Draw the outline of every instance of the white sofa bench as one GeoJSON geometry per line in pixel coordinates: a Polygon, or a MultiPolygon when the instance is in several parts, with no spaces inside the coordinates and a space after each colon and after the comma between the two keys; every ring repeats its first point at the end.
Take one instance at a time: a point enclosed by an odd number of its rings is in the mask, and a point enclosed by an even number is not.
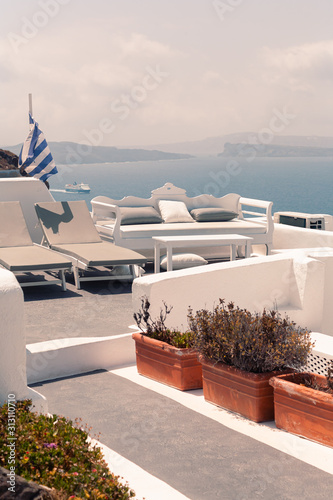
{"type": "MultiPolygon", "coordinates": [[[[271,250],[274,225],[272,215],[272,202],[245,198],[237,194],[231,193],[219,198],[205,194],[191,198],[187,196],[185,190],[177,187],[170,183],[166,183],[163,187],[153,190],[149,199],[130,196],[117,200],[102,196],[95,197],[91,202],[92,208],[92,217],[98,231],[103,239],[110,240],[116,244],[130,249],[137,250],[148,258],[153,258],[154,252],[154,242],[152,238],[158,236],[210,235],[233,234],[248,236],[253,238],[253,245],[265,245],[267,255],[271,250]],[[195,209],[215,209],[212,219],[216,218],[216,213],[219,209],[235,213],[231,220],[210,220],[209,214],[204,215],[207,221],[197,221],[189,215],[189,220],[185,222],[166,222],[161,218],[160,207],[160,200],[180,201],[184,203],[189,213],[195,209]],[[149,212],[153,206],[157,213],[157,218],[145,219],[142,215],[145,210],[149,212]],[[132,219],[124,220],[124,215],[129,206],[134,213],[132,219]],[[135,219],[135,210],[136,206],[138,216],[135,219]],[[150,223],[145,223],[148,219],[150,223]]],[[[192,249],[197,254],[209,259],[221,257],[221,250],[215,247],[192,249]]],[[[182,252],[187,250],[182,248],[182,252]]]]}

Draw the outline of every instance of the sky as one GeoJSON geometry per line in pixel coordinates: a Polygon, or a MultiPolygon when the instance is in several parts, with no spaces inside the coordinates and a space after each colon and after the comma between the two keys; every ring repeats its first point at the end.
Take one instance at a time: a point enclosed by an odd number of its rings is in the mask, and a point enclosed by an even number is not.
{"type": "Polygon", "coordinates": [[[32,93],[33,113],[48,141],[70,141],[96,145],[123,147],[192,141],[234,133],[251,131],[263,138],[273,135],[313,135],[332,136],[333,94],[333,1],[327,0],[159,0],[2,0],[0,26],[0,147],[14,145],[24,141],[28,132],[28,94],[32,93]]]}

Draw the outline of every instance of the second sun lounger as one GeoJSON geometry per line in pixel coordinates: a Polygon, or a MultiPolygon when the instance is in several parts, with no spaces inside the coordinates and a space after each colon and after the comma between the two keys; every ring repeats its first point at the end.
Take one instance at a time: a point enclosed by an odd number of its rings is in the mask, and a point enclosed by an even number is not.
{"type": "Polygon", "coordinates": [[[141,274],[135,268],[147,262],[146,258],[137,252],[102,241],[94,225],[85,201],[72,201],[70,202],[45,202],[35,204],[36,212],[42,227],[46,242],[50,248],[67,256],[72,262],[76,287],[80,289],[80,281],[86,280],[113,279],[129,280],[129,275],[114,275],[85,277],[79,277],[79,269],[86,270],[113,267],[123,265],[129,265],[131,270],[131,278],[141,274]]]}

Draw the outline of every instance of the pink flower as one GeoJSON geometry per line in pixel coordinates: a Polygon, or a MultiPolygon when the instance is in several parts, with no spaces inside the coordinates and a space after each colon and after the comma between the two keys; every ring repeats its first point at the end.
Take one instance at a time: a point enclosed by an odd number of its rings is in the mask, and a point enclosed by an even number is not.
{"type": "Polygon", "coordinates": [[[43,446],[47,448],[57,449],[55,448],[57,448],[57,444],[55,443],[44,443],[44,445],[43,446]]]}

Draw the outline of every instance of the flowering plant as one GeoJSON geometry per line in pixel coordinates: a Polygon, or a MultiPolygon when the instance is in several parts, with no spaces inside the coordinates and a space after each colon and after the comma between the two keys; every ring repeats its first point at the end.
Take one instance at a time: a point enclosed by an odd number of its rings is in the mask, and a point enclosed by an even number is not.
{"type": "MultiPolygon", "coordinates": [[[[60,500],[66,500],[70,498],[77,500],[89,499],[94,500],[108,500],[112,499],[126,500],[136,495],[128,486],[121,483],[118,476],[111,473],[104,460],[101,450],[96,446],[91,446],[88,442],[88,432],[92,429],[83,428],[80,419],[73,422],[63,417],[41,415],[30,411],[31,400],[16,401],[15,415],[16,459],[15,474],[21,476],[27,480],[52,488],[53,498],[60,500]]],[[[0,466],[7,468],[10,452],[7,442],[8,407],[6,402],[0,409],[0,466]]]]}

